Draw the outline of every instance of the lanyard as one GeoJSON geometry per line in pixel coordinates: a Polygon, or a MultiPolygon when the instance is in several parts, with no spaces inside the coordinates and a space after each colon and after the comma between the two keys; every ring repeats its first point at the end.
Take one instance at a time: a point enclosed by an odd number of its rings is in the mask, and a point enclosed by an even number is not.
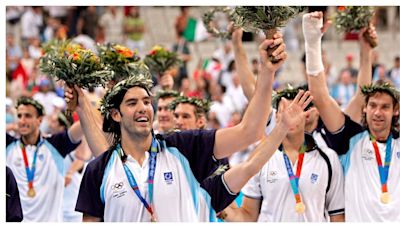
{"type": "Polygon", "coordinates": [[[299,193],[299,180],[301,173],[304,158],[304,154],[306,150],[306,145],[303,144],[299,152],[297,169],[296,170],[296,175],[294,175],[292,167],[289,158],[286,153],[283,153],[285,164],[289,178],[290,184],[295,197],[296,203],[296,211],[299,213],[303,213],[305,209],[305,207],[303,203],[302,202],[301,197],[299,193]]]}
{"type": "MultiPolygon", "coordinates": [[[[387,183],[387,182],[389,171],[391,161],[392,149],[391,150],[392,135],[390,134],[387,140],[386,145],[385,163],[383,164],[382,165],[382,161],[377,143],[375,138],[371,134],[370,137],[371,141],[374,149],[377,161],[378,169],[380,178],[382,194],[388,194],[387,183]]],[[[388,201],[386,198],[386,200],[382,199],[382,201],[388,201]]]]}
{"type": "MultiPolygon", "coordinates": [[[[152,207],[153,197],[153,188],[155,172],[156,165],[157,145],[155,138],[153,138],[150,153],[149,168],[148,181],[149,200],[150,204],[145,200],[141,194],[137,183],[132,173],[126,164],[123,161],[123,166],[130,185],[134,191],[137,196],[143,204],[151,216],[151,220],[155,222],[155,217],[154,212],[152,207]]],[[[119,149],[120,153],[122,154],[121,148],[119,149]]]]}
{"type": "Polygon", "coordinates": [[[25,147],[23,143],[21,141],[20,144],[22,153],[25,167],[26,171],[27,178],[28,184],[29,189],[33,189],[33,185],[34,177],[36,169],[36,165],[37,157],[38,150],[42,143],[42,140],[37,146],[34,153],[33,161],[32,162],[31,167],[30,169],[29,164],[25,147]]]}

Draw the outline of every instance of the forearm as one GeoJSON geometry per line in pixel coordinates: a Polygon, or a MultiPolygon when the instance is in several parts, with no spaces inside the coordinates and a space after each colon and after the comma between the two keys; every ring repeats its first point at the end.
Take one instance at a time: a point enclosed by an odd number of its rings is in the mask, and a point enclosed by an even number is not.
{"type": "Polygon", "coordinates": [[[364,97],[361,91],[362,86],[370,84],[372,80],[372,71],[371,69],[372,65],[372,61],[371,50],[364,48],[360,48],[360,66],[357,78],[357,89],[356,94],[357,95],[353,96],[345,110],[345,113],[350,116],[351,119],[356,122],[361,123],[362,119],[362,109],[364,102],[364,97]]]}
{"type": "Polygon", "coordinates": [[[224,209],[224,213],[226,214],[224,221],[229,222],[253,222],[257,221],[257,216],[255,216],[248,212],[245,208],[241,207],[241,208],[236,207],[236,205],[232,205],[235,203],[232,203],[231,205],[224,209]]]}
{"type": "Polygon", "coordinates": [[[248,101],[250,101],[253,95],[255,89],[256,81],[254,76],[250,68],[248,61],[247,55],[244,48],[242,44],[241,43],[239,44],[234,44],[233,47],[235,59],[235,63],[237,74],[238,74],[243,91],[248,101]]]}
{"type": "Polygon", "coordinates": [[[339,214],[341,215],[336,215],[330,216],[330,222],[345,222],[345,215],[343,214],[339,214]]]}
{"type": "Polygon", "coordinates": [[[106,138],[105,134],[102,130],[100,121],[102,122],[100,114],[97,111],[88,101],[87,99],[80,99],[79,107],[80,107],[77,111],[81,121],[82,129],[85,135],[87,143],[89,147],[92,152],[96,157],[108,149],[109,145],[106,138]]]}
{"type": "Polygon", "coordinates": [[[228,170],[224,175],[224,179],[230,190],[236,193],[240,191],[248,181],[252,177],[257,174],[271,157],[278,148],[283,140],[287,133],[287,129],[279,123],[274,129],[268,137],[264,137],[256,148],[252,156],[244,162],[237,165],[228,170]]]}

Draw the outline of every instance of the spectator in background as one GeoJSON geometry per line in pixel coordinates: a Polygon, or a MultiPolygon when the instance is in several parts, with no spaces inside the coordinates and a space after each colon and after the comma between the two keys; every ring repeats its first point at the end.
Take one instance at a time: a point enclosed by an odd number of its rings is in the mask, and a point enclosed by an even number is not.
{"type": "Polygon", "coordinates": [[[126,44],[126,46],[132,50],[137,50],[141,56],[143,54],[145,46],[144,37],[145,29],[145,25],[144,21],[140,16],[140,8],[137,6],[132,6],[130,7],[129,8],[129,13],[127,17],[125,17],[124,22],[124,32],[127,37],[126,44]]]}
{"type": "Polygon", "coordinates": [[[56,19],[60,21],[60,23],[65,24],[67,20],[68,12],[69,7],[67,6],[44,6],[44,10],[46,10],[49,14],[50,17],[56,19]]]}
{"type": "Polygon", "coordinates": [[[211,97],[212,102],[210,108],[210,112],[215,112],[219,123],[220,123],[221,127],[221,128],[225,128],[227,125],[229,121],[231,114],[231,108],[226,103],[224,99],[223,101],[223,95],[225,91],[225,87],[222,87],[218,84],[214,82],[215,83],[211,83],[210,87],[211,97]]]}
{"type": "Polygon", "coordinates": [[[99,17],[97,13],[97,9],[96,6],[88,6],[80,15],[78,20],[77,27],[77,31],[79,35],[83,34],[88,36],[94,40],[96,40],[98,33],[98,25],[99,17]]]}
{"type": "Polygon", "coordinates": [[[218,81],[219,84],[226,87],[227,88],[231,88],[229,87],[233,86],[233,75],[236,71],[235,62],[234,60],[231,60],[226,70],[222,70],[220,73],[220,75],[218,81]]]}
{"type": "Polygon", "coordinates": [[[173,44],[172,51],[175,51],[179,56],[179,57],[183,62],[179,68],[179,69],[175,78],[175,88],[179,88],[181,85],[182,81],[184,78],[188,78],[188,74],[187,63],[192,59],[191,54],[188,46],[188,42],[184,38],[182,33],[177,34],[177,35],[175,43],[173,44]]]}
{"type": "Polygon", "coordinates": [[[189,16],[189,7],[187,6],[181,6],[180,9],[180,15],[176,18],[174,28],[175,26],[175,31],[177,36],[183,36],[183,34],[186,28],[188,22],[189,16]]]}
{"type": "Polygon", "coordinates": [[[16,69],[23,55],[21,47],[15,42],[15,38],[14,34],[7,34],[6,43],[6,57],[7,67],[11,74],[15,69],[16,69]]]}
{"type": "Polygon", "coordinates": [[[394,66],[389,70],[387,75],[389,76],[390,80],[394,83],[395,87],[400,88],[400,56],[396,56],[394,59],[394,66]]]}
{"type": "Polygon", "coordinates": [[[28,7],[28,8],[21,18],[22,44],[23,47],[27,47],[29,43],[29,40],[33,38],[40,38],[41,33],[41,29],[43,25],[43,14],[42,7],[38,6],[31,6],[33,7],[28,7]]]}
{"type": "Polygon", "coordinates": [[[350,72],[353,82],[356,83],[358,72],[358,71],[353,65],[353,61],[354,59],[352,54],[350,53],[346,55],[346,62],[347,66],[343,69],[345,70],[348,70],[350,72]]]}
{"type": "Polygon", "coordinates": [[[33,38],[32,38],[28,47],[29,56],[36,61],[37,59],[37,62],[42,55],[41,43],[39,39],[40,38],[35,37],[33,38]]]}
{"type": "Polygon", "coordinates": [[[224,95],[224,101],[228,106],[232,113],[236,111],[237,112],[242,113],[245,109],[248,103],[248,101],[245,95],[244,94],[242,87],[240,83],[240,79],[235,71],[232,75],[232,84],[231,86],[227,88],[226,92],[224,95]]]}
{"type": "Polygon", "coordinates": [[[222,46],[215,51],[212,56],[220,62],[222,66],[222,70],[227,70],[230,62],[233,60],[234,60],[234,55],[232,47],[232,42],[228,40],[224,40],[223,42],[222,40],[222,46]]]}
{"type": "Polygon", "coordinates": [[[54,110],[54,108],[53,101],[57,99],[57,95],[56,94],[52,89],[51,81],[48,78],[44,78],[40,80],[39,87],[39,92],[37,92],[34,96],[33,94],[33,99],[34,99],[40,103],[43,104],[45,111],[46,114],[49,115],[53,114],[54,110]]]}
{"type": "Polygon", "coordinates": [[[118,43],[122,43],[123,41],[123,27],[124,15],[121,7],[113,6],[108,6],[106,11],[100,18],[99,22],[100,30],[103,36],[104,36],[105,42],[118,43]]]}
{"type": "Polygon", "coordinates": [[[356,87],[354,83],[352,83],[352,79],[350,71],[346,70],[342,70],[339,80],[340,80],[337,84],[332,87],[331,95],[337,102],[341,107],[343,111],[344,110],[350,100],[354,95],[356,91],[356,87]]]}

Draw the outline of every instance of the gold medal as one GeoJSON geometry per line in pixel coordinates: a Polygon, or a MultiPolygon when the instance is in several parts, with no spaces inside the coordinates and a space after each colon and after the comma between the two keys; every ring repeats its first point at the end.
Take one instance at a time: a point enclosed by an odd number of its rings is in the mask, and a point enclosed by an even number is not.
{"type": "Polygon", "coordinates": [[[391,198],[389,193],[387,192],[383,192],[385,193],[382,193],[380,198],[382,203],[387,204],[391,201],[391,198]]]}
{"type": "Polygon", "coordinates": [[[32,198],[35,197],[36,193],[34,189],[33,188],[29,188],[28,192],[27,193],[28,196],[32,198]]]}
{"type": "Polygon", "coordinates": [[[306,208],[305,209],[305,204],[303,202],[299,202],[297,203],[296,204],[295,209],[296,213],[301,214],[303,214],[304,213],[306,208]]]}

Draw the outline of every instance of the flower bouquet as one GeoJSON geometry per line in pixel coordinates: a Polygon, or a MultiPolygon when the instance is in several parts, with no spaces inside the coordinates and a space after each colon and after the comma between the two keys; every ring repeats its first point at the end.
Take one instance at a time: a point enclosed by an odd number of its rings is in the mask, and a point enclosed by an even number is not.
{"type": "MultiPolygon", "coordinates": [[[[261,30],[263,31],[267,39],[272,39],[273,35],[277,32],[277,28],[284,27],[289,19],[293,18],[304,10],[304,7],[300,7],[280,6],[237,6],[234,11],[235,25],[243,28],[244,31],[251,32],[258,32],[261,30]]],[[[272,55],[273,51],[277,48],[277,46],[273,48],[268,48],[269,57],[272,63],[279,62],[272,55]]]]}
{"type": "Polygon", "coordinates": [[[155,45],[145,57],[144,59],[144,63],[149,67],[150,71],[155,73],[159,76],[163,75],[166,71],[175,66],[179,66],[182,62],[179,58],[177,53],[175,52],[170,51],[163,47],[159,45],[155,45]]]}
{"type": "MultiPolygon", "coordinates": [[[[79,44],[74,44],[69,41],[53,41],[43,45],[44,54],[40,60],[40,71],[57,80],[63,80],[70,87],[76,85],[82,88],[88,88],[100,86],[105,87],[105,84],[109,81],[113,74],[113,72],[106,66],[100,62],[99,57],[95,55],[92,51],[82,48],[79,44]]],[[[68,103],[67,110],[68,114],[73,110],[77,103],[77,99],[72,100],[74,101],[68,103]]],[[[76,93],[73,97],[77,98],[76,93]]]]}
{"type": "Polygon", "coordinates": [[[130,73],[135,66],[136,65],[131,63],[139,62],[140,58],[135,51],[133,51],[126,47],[118,44],[113,44],[109,43],[105,45],[98,45],[98,49],[100,61],[104,64],[109,66],[112,71],[114,71],[114,76],[111,80],[118,82],[128,77],[130,73]]]}
{"type": "MultiPolygon", "coordinates": [[[[374,10],[373,7],[367,6],[339,6],[336,14],[333,18],[333,22],[336,29],[340,32],[348,32],[359,31],[360,29],[369,27],[370,22],[374,14],[374,10]]],[[[377,43],[371,37],[367,31],[363,36],[368,41],[372,48],[376,47],[377,43]]]]}

